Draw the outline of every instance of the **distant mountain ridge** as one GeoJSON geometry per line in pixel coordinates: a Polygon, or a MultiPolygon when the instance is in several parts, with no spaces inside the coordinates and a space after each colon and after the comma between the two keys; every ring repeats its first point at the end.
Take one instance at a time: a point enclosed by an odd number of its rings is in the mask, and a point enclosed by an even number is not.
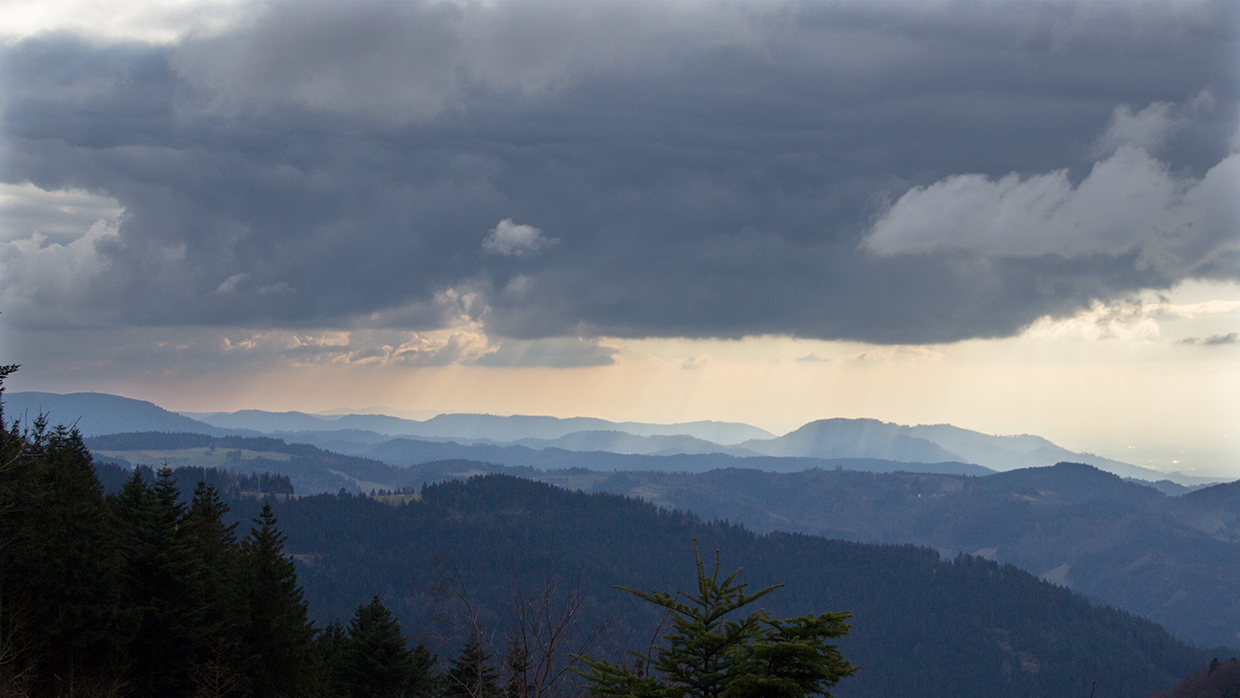
{"type": "Polygon", "coordinates": [[[394,466],[405,467],[445,460],[463,460],[509,467],[528,467],[543,470],[582,468],[600,471],[621,471],[648,470],[662,472],[689,472],[698,473],[721,468],[749,468],[771,472],[791,472],[812,468],[829,468],[842,467],[873,472],[907,471],[969,475],[984,475],[996,472],[982,466],[954,461],[930,463],[897,461],[873,458],[833,458],[754,456],[733,455],[726,453],[620,453],[608,451],[578,451],[555,447],[535,448],[519,445],[483,444],[461,444],[453,441],[437,442],[400,438],[368,443],[361,443],[336,437],[321,439],[314,432],[291,435],[290,440],[308,442],[321,448],[354,456],[375,459],[394,466]]]}
{"type": "Polygon", "coordinates": [[[687,435],[660,435],[640,436],[620,431],[609,431],[596,430],[575,432],[555,439],[544,439],[528,438],[517,440],[513,444],[535,449],[556,448],[572,451],[604,451],[645,455],[709,454],[719,453],[737,456],[757,456],[762,454],[746,448],[724,445],[687,435]]]}
{"type": "MultiPolygon", "coordinates": [[[[781,437],[741,423],[704,421],[664,425],[635,422],[614,422],[588,417],[564,418],[519,415],[443,414],[421,422],[384,415],[315,415],[306,413],[247,410],[231,413],[172,413],[151,403],[99,393],[54,394],[10,392],[7,408],[10,414],[49,412],[53,422],[76,423],[85,436],[142,431],[194,432],[212,435],[273,436],[312,443],[324,448],[401,465],[443,458],[463,458],[544,468],[561,459],[554,452],[656,456],[714,455],[740,457],[832,459],[847,458],[922,464],[965,463],[996,471],[1049,465],[1061,461],[1082,462],[1122,476],[1151,481],[1168,480],[1181,485],[1198,485],[1216,480],[1158,471],[1086,453],[1072,452],[1036,435],[993,436],[945,424],[908,426],[868,419],[828,419],[811,422],[781,437]],[[522,450],[548,452],[532,460],[522,450]],[[436,447],[430,442],[445,442],[460,445],[436,447]]],[[[587,467],[599,467],[597,455],[587,467]]]]}
{"type": "Polygon", "coordinates": [[[1091,454],[1071,452],[1041,437],[1029,435],[993,436],[949,425],[929,425],[907,426],[870,419],[844,419],[836,418],[811,422],[781,437],[743,442],[738,447],[769,455],[829,458],[846,456],[922,462],[959,461],[974,463],[999,471],[1050,465],[1062,461],[1085,463],[1118,475],[1148,480],[1171,479],[1182,484],[1197,484],[1206,480],[1173,473],[1169,474],[1091,454]]]}
{"type": "Polygon", "coordinates": [[[962,460],[959,456],[928,440],[909,436],[892,429],[893,425],[871,419],[843,419],[837,418],[811,422],[781,437],[767,440],[754,440],[743,442],[742,447],[768,455],[832,458],[848,456],[919,462],[962,460]]]}
{"type": "Polygon", "coordinates": [[[315,415],[299,412],[270,412],[258,410],[243,410],[231,413],[186,413],[197,419],[220,428],[254,430],[268,433],[356,429],[392,436],[432,437],[511,442],[529,438],[549,440],[558,439],[574,433],[594,431],[617,431],[641,437],[684,435],[726,446],[748,440],[774,437],[771,433],[748,424],[712,421],[660,424],[636,422],[618,422],[586,417],[565,418],[525,415],[502,416],[482,414],[442,414],[424,421],[420,421],[382,415],[315,415]]]}
{"type": "Polygon", "coordinates": [[[150,402],[103,393],[80,393],[60,394],[40,392],[6,392],[4,396],[4,411],[7,420],[32,421],[40,415],[46,415],[50,424],[62,424],[75,427],[86,437],[125,432],[146,431],[189,432],[218,436],[238,433],[234,430],[223,429],[162,408],[150,402]]]}

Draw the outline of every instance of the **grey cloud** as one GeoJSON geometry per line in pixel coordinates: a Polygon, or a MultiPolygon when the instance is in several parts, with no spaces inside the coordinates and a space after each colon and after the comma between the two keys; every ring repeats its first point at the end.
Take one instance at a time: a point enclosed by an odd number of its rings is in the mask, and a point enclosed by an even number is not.
{"type": "Polygon", "coordinates": [[[6,103],[0,140],[4,182],[95,192],[125,207],[117,227],[54,248],[5,247],[4,263],[23,268],[41,255],[53,277],[5,273],[1,280],[6,317],[13,327],[229,326],[430,329],[456,326],[462,317],[485,325],[487,335],[526,340],[597,335],[727,337],[764,334],[906,343],[1008,335],[1045,314],[1059,315],[1144,288],[1167,289],[1188,276],[1234,279],[1240,266],[1228,178],[1235,165],[1228,144],[1237,126],[1236,4],[674,4],[533,2],[463,5],[439,3],[273,4],[253,22],[228,33],[167,46],[99,45],[62,36],[30,39],[1,46],[6,103]],[[887,203],[968,175],[985,191],[1014,171],[1017,189],[1030,184],[1076,195],[1106,164],[1169,186],[1172,199],[1198,212],[1193,233],[1151,245],[1128,244],[1121,221],[1102,219],[1088,243],[1048,240],[901,247],[899,254],[875,255],[860,246],[887,203]],[[480,239],[502,219],[538,227],[560,241],[531,255],[487,254],[480,239]],[[1215,106],[1166,112],[1176,127],[1161,128],[1149,104],[1181,104],[1208,89],[1215,106]],[[1128,115],[1135,123],[1109,156],[1095,151],[1128,115]],[[1149,159],[1116,160],[1142,138],[1161,142],[1149,159]]]}
{"type": "Polygon", "coordinates": [[[832,360],[828,357],[819,356],[816,352],[812,352],[809,354],[795,358],[797,362],[808,363],[814,363],[829,362],[832,360]]]}
{"type": "Polygon", "coordinates": [[[1204,337],[1190,337],[1182,339],[1177,343],[1192,345],[1204,345],[1208,346],[1227,345],[1237,344],[1240,340],[1240,333],[1232,333],[1211,335],[1204,337]]]}
{"type": "Polygon", "coordinates": [[[178,74],[205,94],[195,107],[233,117],[251,108],[266,111],[293,105],[316,111],[370,119],[394,125],[427,121],[443,113],[472,109],[471,99],[478,90],[514,98],[556,91],[581,73],[644,61],[653,49],[660,52],[686,40],[695,47],[742,42],[751,34],[752,15],[763,15],[756,6],[746,10],[689,3],[675,4],[638,1],[626,3],[552,2],[476,4],[443,2],[335,3],[272,3],[248,22],[247,30],[188,42],[171,57],[178,74]]]}
{"type": "Polygon", "coordinates": [[[190,40],[169,58],[181,78],[204,93],[193,108],[236,118],[253,109],[269,112],[291,105],[318,111],[367,115],[382,121],[424,120],[449,107],[456,106],[456,63],[463,46],[457,30],[465,8],[452,3],[360,3],[348,5],[316,2],[273,4],[252,20],[247,31],[227,33],[199,41],[190,40]]]}

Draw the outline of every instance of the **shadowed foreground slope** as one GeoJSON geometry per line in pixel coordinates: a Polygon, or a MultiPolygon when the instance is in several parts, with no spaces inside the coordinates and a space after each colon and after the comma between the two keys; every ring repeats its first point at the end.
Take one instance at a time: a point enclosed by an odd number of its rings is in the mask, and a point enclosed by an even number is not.
{"type": "MultiPolygon", "coordinates": [[[[725,567],[745,566],[744,578],[756,588],[781,581],[788,586],[769,598],[768,610],[780,616],[832,610],[853,613],[853,632],[839,644],[846,658],[863,669],[838,687],[837,696],[1018,696],[1087,695],[1093,680],[1106,689],[1105,695],[1141,697],[1169,687],[1212,655],[1179,643],[1154,624],[1119,611],[1093,607],[1081,597],[1020,570],[965,555],[946,563],[933,550],[904,546],[874,546],[792,534],[756,535],[736,526],[704,523],[694,516],[660,510],[648,504],[610,495],[576,493],[512,477],[493,476],[426,487],[421,501],[393,507],[363,497],[324,495],[279,503],[276,510],[315,616],[342,618],[377,590],[401,617],[408,632],[436,634],[445,630],[431,621],[439,602],[429,591],[438,580],[433,560],[450,559],[459,569],[479,618],[496,628],[504,624],[514,584],[541,578],[549,563],[554,570],[577,570],[588,589],[596,623],[608,609],[620,619],[610,636],[618,642],[642,647],[658,619],[610,588],[616,584],[642,589],[673,589],[691,581],[691,539],[697,537],[703,550],[722,549],[725,567]]],[[[238,501],[236,514],[248,518],[255,503],[238,501]]]]}

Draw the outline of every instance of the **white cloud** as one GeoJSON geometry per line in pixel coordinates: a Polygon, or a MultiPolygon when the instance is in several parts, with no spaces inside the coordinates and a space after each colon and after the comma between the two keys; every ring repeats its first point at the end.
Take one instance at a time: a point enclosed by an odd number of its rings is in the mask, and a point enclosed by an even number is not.
{"type": "MultiPolygon", "coordinates": [[[[1195,320],[1220,320],[1227,323],[1227,316],[1240,317],[1240,300],[1218,299],[1187,303],[1175,303],[1164,300],[1134,300],[1107,303],[1096,302],[1089,308],[1070,317],[1062,318],[1043,317],[1034,322],[1022,335],[1027,338],[1037,340],[1061,340],[1084,341],[1115,340],[1131,342],[1143,342],[1165,339],[1163,323],[1170,321],[1195,320]]],[[[1178,343],[1217,343],[1190,337],[1178,340],[1178,343]]],[[[1199,330],[1217,325],[1192,325],[1199,330]]],[[[1230,333],[1224,332],[1217,335],[1224,336],[1230,333]]]]}
{"type": "Polygon", "coordinates": [[[505,219],[497,225],[483,242],[482,249],[486,252],[508,256],[523,256],[557,243],[559,239],[544,237],[540,229],[527,225],[515,224],[512,219],[505,219]]]}
{"type": "Polygon", "coordinates": [[[232,293],[236,290],[239,284],[248,279],[250,275],[247,273],[237,273],[230,276],[217,287],[215,293],[220,294],[232,293]]]}
{"type": "Polygon", "coordinates": [[[981,174],[954,175],[932,185],[909,190],[874,226],[864,245],[879,254],[921,253],[942,249],[962,249],[995,256],[1079,255],[1122,252],[1169,227],[1171,210],[1182,197],[1184,185],[1174,180],[1163,166],[1143,151],[1126,146],[1098,164],[1077,187],[1073,187],[1065,170],[1023,178],[1013,173],[995,181],[981,174]]]}
{"type": "Polygon", "coordinates": [[[1240,214],[1240,155],[1233,151],[1198,180],[1175,173],[1148,152],[1174,127],[1169,105],[1157,103],[1136,114],[1120,108],[1101,142],[1110,152],[1074,187],[1066,169],[1023,177],[1014,173],[995,180],[981,174],[953,175],[928,186],[910,189],[873,225],[862,246],[881,255],[924,253],[940,250],[963,250],[986,256],[1007,257],[1115,255],[1138,251],[1141,265],[1183,274],[1240,249],[1236,232],[1240,214]]]}
{"type": "Polygon", "coordinates": [[[1182,318],[1195,318],[1204,316],[1223,315],[1240,315],[1240,300],[1209,300],[1204,302],[1178,304],[1166,302],[1160,303],[1149,303],[1144,306],[1145,311],[1152,314],[1172,316],[1182,318]]]}
{"type": "Polygon", "coordinates": [[[81,189],[43,190],[29,182],[17,184],[0,183],[0,240],[9,241],[31,237],[37,233],[49,238],[55,237],[78,238],[100,220],[113,227],[125,210],[116,199],[81,189]]]}
{"type": "Polygon", "coordinates": [[[120,233],[115,225],[99,219],[83,236],[65,244],[50,242],[42,233],[35,233],[32,237],[0,243],[0,297],[4,311],[22,319],[39,319],[53,324],[72,320],[66,317],[47,317],[58,309],[72,308],[83,315],[75,320],[89,323],[102,318],[92,317],[92,284],[111,267],[110,259],[100,253],[100,247],[118,239],[120,233]],[[67,298],[76,299],[74,303],[67,304],[62,301],[67,298]]]}
{"type": "Polygon", "coordinates": [[[1024,333],[1024,337],[1036,340],[1061,340],[1092,341],[1107,340],[1136,341],[1151,340],[1160,336],[1161,328],[1153,314],[1151,305],[1134,302],[1120,303],[1096,303],[1089,309],[1071,317],[1059,319],[1044,317],[1033,323],[1024,333]]]}
{"type": "Polygon", "coordinates": [[[172,43],[187,36],[219,32],[236,25],[251,9],[261,4],[247,0],[132,0],[122,3],[106,0],[8,0],[2,4],[5,20],[0,26],[0,37],[21,38],[52,32],[63,32],[108,41],[133,40],[154,43],[172,43]]]}
{"type": "Polygon", "coordinates": [[[331,364],[374,367],[419,366],[434,366],[473,361],[491,349],[489,340],[479,327],[466,327],[457,329],[426,332],[406,332],[361,330],[355,331],[244,331],[237,335],[219,337],[220,353],[230,354],[240,352],[258,357],[274,366],[297,366],[331,364]]]}
{"type": "Polygon", "coordinates": [[[362,365],[435,366],[472,361],[486,353],[489,348],[488,338],[481,332],[465,330],[450,332],[408,333],[404,341],[395,346],[386,344],[351,354],[348,358],[348,363],[362,365]]]}
{"type": "MultiPolygon", "coordinates": [[[[1183,124],[1184,120],[1173,115],[1174,105],[1168,102],[1154,102],[1141,111],[1134,114],[1130,106],[1124,105],[1117,106],[1113,111],[1110,124],[1096,144],[1094,154],[1099,157],[1104,157],[1112,154],[1119,148],[1126,145],[1133,146],[1153,153],[1170,134],[1183,124]]],[[[1202,100],[1199,96],[1195,102],[1202,100]]]]}

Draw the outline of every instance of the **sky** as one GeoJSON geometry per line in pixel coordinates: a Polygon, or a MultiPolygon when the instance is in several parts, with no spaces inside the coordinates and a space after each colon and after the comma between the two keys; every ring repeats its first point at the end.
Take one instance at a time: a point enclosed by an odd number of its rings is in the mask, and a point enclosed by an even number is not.
{"type": "Polygon", "coordinates": [[[186,411],[355,409],[423,418],[441,412],[521,413],[663,422],[709,419],[744,421],[780,434],[817,418],[868,417],[907,424],[948,423],[993,434],[1037,433],[1070,448],[1184,473],[1240,478],[1240,2],[668,2],[557,0],[462,2],[36,2],[1,0],[0,23],[0,362],[22,364],[9,389],[111,392],[186,411]]]}

